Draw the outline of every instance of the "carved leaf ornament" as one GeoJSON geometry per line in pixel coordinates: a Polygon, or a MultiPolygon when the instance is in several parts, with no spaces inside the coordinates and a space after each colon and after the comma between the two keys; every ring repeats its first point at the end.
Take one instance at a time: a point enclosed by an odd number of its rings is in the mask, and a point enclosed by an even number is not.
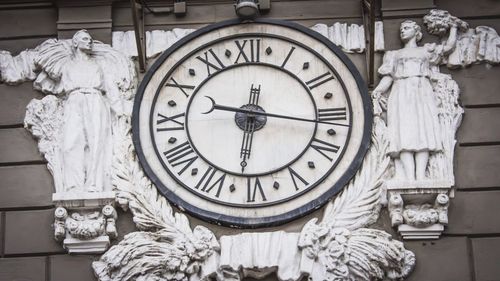
{"type": "MultiPolygon", "coordinates": [[[[211,278],[219,280],[230,280],[226,271],[218,266],[218,260],[221,249],[219,243],[213,233],[204,227],[198,226],[191,230],[188,220],[183,214],[175,213],[164,197],[159,195],[156,189],[140,167],[132,145],[130,119],[120,118],[115,127],[115,156],[113,168],[114,172],[113,184],[117,194],[117,202],[125,209],[130,209],[134,216],[133,220],[140,231],[127,234],[124,239],[105,253],[100,260],[93,263],[93,267],[100,281],[115,280],[207,280],[211,278]]],[[[383,179],[386,175],[391,160],[386,156],[387,142],[384,138],[385,125],[378,116],[374,121],[375,126],[372,136],[372,144],[361,168],[342,194],[327,205],[323,219],[318,223],[317,219],[310,220],[304,227],[298,238],[297,253],[303,256],[300,267],[303,275],[308,275],[314,280],[367,280],[388,278],[392,280],[403,278],[411,272],[415,262],[414,254],[405,249],[402,243],[392,239],[391,235],[379,230],[363,228],[377,221],[381,205],[383,179]],[[313,266],[307,268],[307,259],[313,266]]],[[[242,274],[236,272],[231,278],[238,280],[242,274]]]]}
{"type": "MultiPolygon", "coordinates": [[[[217,239],[212,231],[202,226],[191,227],[186,215],[174,211],[169,202],[160,194],[141,168],[132,141],[130,116],[126,114],[114,114],[111,119],[113,147],[111,177],[112,188],[116,195],[116,201],[123,209],[131,211],[138,231],[127,234],[119,243],[113,246],[91,265],[100,281],[155,280],[239,280],[253,271],[253,276],[264,277],[269,269],[240,266],[222,266],[221,262],[229,250],[222,241],[238,241],[237,237],[228,236],[217,239]]],[[[387,97],[374,94],[373,103],[375,115],[370,147],[358,172],[340,194],[326,206],[321,220],[313,219],[306,223],[300,233],[242,233],[250,240],[266,236],[286,237],[287,241],[296,241],[298,247],[288,250],[291,256],[275,263],[277,267],[292,268],[298,272],[287,277],[276,268],[279,280],[298,280],[306,275],[311,280],[398,280],[409,276],[415,264],[415,257],[413,253],[405,249],[403,243],[394,239],[384,231],[367,228],[377,220],[386,197],[385,182],[394,176],[394,164],[388,153],[387,125],[385,121],[387,97]]],[[[48,161],[48,167],[55,179],[56,192],[63,188],[58,176],[61,169],[59,150],[63,103],[64,86],[61,82],[61,70],[71,58],[71,40],[49,40],[32,50],[28,50],[13,58],[8,52],[0,52],[0,69],[2,82],[13,84],[33,79],[35,88],[49,95],[41,100],[34,100],[28,106],[25,125],[39,141],[39,149],[48,161]]],[[[459,91],[458,87],[451,77],[434,72],[433,89],[437,94],[441,132],[448,141],[444,145],[444,151],[431,156],[429,175],[453,181],[453,160],[454,134],[460,123],[462,111],[457,102],[459,91]]],[[[129,58],[105,44],[97,43],[93,49],[93,56],[118,93],[120,101],[128,101],[132,99],[136,83],[134,70],[129,58]]],[[[497,63],[500,59],[493,56],[490,45],[497,41],[492,31],[484,27],[475,30],[478,42],[483,42],[477,49],[470,45],[458,45],[462,50],[475,52],[468,63],[475,61],[497,63]]],[[[435,35],[446,33],[452,22],[463,28],[459,38],[469,32],[465,23],[451,16],[440,22],[438,15],[443,11],[434,11],[425,20],[435,35]]],[[[448,65],[456,65],[456,59],[452,56],[461,50],[453,50],[448,65]]],[[[443,206],[447,203],[447,195],[437,196],[443,206]]],[[[447,217],[439,213],[437,220],[444,224],[447,217]]],[[[405,211],[406,217],[410,211],[423,209],[417,206],[405,211]]],[[[425,207],[425,212],[433,211],[432,207],[425,207]]]]}

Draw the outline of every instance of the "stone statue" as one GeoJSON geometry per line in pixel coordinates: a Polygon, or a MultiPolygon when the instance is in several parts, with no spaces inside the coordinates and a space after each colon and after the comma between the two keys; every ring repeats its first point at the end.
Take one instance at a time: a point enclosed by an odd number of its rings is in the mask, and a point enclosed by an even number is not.
{"type": "Polygon", "coordinates": [[[64,121],[62,129],[62,159],[63,181],[64,188],[68,191],[73,189],[92,192],[110,190],[109,171],[112,155],[110,107],[119,115],[123,114],[123,105],[119,102],[118,93],[116,87],[106,85],[103,72],[92,56],[93,41],[88,31],[82,30],[74,34],[71,45],[74,49],[74,55],[70,63],[65,64],[61,70],[60,79],[66,98],[64,104],[64,121]]]}
{"type": "Polygon", "coordinates": [[[378,70],[383,77],[373,92],[374,98],[378,99],[380,95],[390,90],[386,105],[387,111],[387,120],[389,147],[387,153],[395,160],[396,176],[401,177],[409,181],[420,181],[426,179],[426,170],[429,160],[429,153],[442,150],[442,141],[440,137],[437,100],[431,81],[433,75],[444,56],[452,51],[456,43],[457,25],[452,23],[447,41],[443,44],[438,45],[433,43],[418,47],[417,43],[422,37],[421,28],[413,21],[406,21],[401,24],[400,31],[400,37],[404,44],[402,49],[387,52],[384,57],[382,66],[378,70]]]}
{"type": "Polygon", "coordinates": [[[11,57],[9,52],[0,52],[0,75],[5,83],[14,84],[29,80],[34,80],[34,88],[48,94],[44,98],[32,100],[28,105],[24,122],[26,127],[38,141],[39,149],[47,161],[47,166],[54,178],[55,192],[52,197],[55,207],[54,235],[56,240],[63,241],[63,246],[71,253],[102,253],[110,246],[110,239],[117,237],[115,203],[114,180],[120,172],[115,169],[116,163],[123,161],[124,154],[115,150],[122,141],[121,136],[116,134],[116,130],[130,123],[132,100],[136,83],[136,76],[134,64],[127,56],[115,50],[110,46],[94,40],[86,30],[80,30],[69,40],[49,39],[33,49],[25,51],[15,57],[11,57]]]}
{"type": "Polygon", "coordinates": [[[40,149],[48,161],[49,168],[53,174],[57,192],[103,192],[112,190],[111,177],[113,146],[112,124],[121,116],[130,115],[132,91],[135,72],[128,58],[105,44],[95,42],[86,30],[80,30],[74,34],[72,40],[48,40],[36,48],[33,57],[33,69],[40,70],[34,82],[34,87],[46,93],[56,95],[60,109],[55,111],[52,105],[50,114],[52,118],[58,120],[57,124],[43,117],[43,112],[48,110],[48,97],[31,103],[28,107],[25,123],[28,129],[35,131],[41,128],[51,128],[38,136],[40,149]],[[59,114],[58,118],[53,118],[55,113],[59,114]]]}

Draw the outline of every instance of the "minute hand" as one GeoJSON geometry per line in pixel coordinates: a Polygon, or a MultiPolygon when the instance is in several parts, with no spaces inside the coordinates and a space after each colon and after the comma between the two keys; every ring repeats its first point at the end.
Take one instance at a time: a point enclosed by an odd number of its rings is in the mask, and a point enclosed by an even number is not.
{"type": "Polygon", "coordinates": [[[250,114],[259,115],[278,118],[287,119],[306,122],[319,123],[333,125],[348,127],[350,127],[350,125],[343,124],[330,122],[326,121],[322,121],[317,119],[309,119],[297,117],[283,115],[271,113],[263,112],[228,106],[222,105],[217,104],[213,102],[212,109],[207,112],[203,114],[207,114],[215,110],[227,111],[234,112],[238,112],[250,114]]]}

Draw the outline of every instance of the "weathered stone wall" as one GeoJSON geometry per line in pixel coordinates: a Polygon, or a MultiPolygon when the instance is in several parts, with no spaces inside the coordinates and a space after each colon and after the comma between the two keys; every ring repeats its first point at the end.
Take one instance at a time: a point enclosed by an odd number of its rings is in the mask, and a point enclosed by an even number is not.
{"type": "MultiPolygon", "coordinates": [[[[464,119],[458,135],[459,144],[456,149],[455,171],[457,191],[449,210],[450,223],[441,240],[405,242],[407,247],[417,254],[417,267],[409,280],[456,281],[473,280],[477,281],[500,280],[500,220],[496,217],[500,210],[500,68],[482,64],[458,70],[443,69],[443,72],[451,73],[460,86],[462,103],[465,109],[464,119]]],[[[22,126],[26,105],[33,98],[39,98],[43,95],[33,90],[32,83],[28,82],[15,87],[0,84],[0,280],[85,281],[95,280],[90,264],[98,256],[69,256],[53,238],[53,207],[51,199],[53,188],[52,179],[32,137],[22,126]]],[[[67,38],[76,30],[86,27],[97,40],[111,43],[111,32],[115,30],[129,30],[133,28],[128,1],[67,1],[71,4],[45,2],[33,0],[29,3],[16,1],[3,1],[0,5],[0,49],[10,51],[14,54],[54,37],[67,38]]],[[[500,4],[492,0],[461,1],[453,0],[418,1],[406,0],[381,0],[381,17],[384,22],[386,49],[400,49],[399,24],[404,19],[410,18],[421,22],[422,15],[434,7],[447,10],[468,22],[471,26],[488,25],[500,32],[500,4]]],[[[295,21],[306,26],[322,23],[330,24],[337,22],[362,23],[360,2],[349,0],[284,1],[273,1],[271,11],[263,16],[295,21]]],[[[146,16],[146,29],[195,28],[234,17],[233,1],[188,1],[188,14],[181,18],[167,14],[146,16]]],[[[121,236],[135,229],[130,214],[119,211],[118,230],[121,236]]],[[[265,229],[266,231],[280,229],[299,231],[304,223],[312,217],[322,215],[320,210],[309,216],[279,228],[265,229]]],[[[366,58],[364,54],[349,55],[366,79],[366,58]]],[[[383,212],[377,226],[398,236],[391,228],[387,213],[383,212]]],[[[237,233],[241,230],[210,226],[218,236],[237,233]]],[[[435,37],[425,34],[424,42],[436,41],[435,37]]],[[[207,224],[193,217],[192,225],[207,224]]]]}

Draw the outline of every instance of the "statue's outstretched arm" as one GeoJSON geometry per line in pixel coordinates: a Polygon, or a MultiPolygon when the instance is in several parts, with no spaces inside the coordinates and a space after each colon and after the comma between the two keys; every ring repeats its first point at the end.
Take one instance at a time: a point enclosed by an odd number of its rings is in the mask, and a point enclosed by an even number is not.
{"type": "Polygon", "coordinates": [[[446,42],[445,42],[443,50],[444,54],[448,54],[449,53],[455,48],[457,39],[457,29],[458,29],[456,24],[453,24],[450,28],[450,33],[446,42]]]}

